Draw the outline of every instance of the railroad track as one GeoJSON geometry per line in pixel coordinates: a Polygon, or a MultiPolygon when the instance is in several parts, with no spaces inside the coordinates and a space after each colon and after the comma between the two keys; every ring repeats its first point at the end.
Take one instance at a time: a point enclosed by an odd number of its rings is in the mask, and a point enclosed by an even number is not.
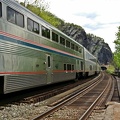
{"type": "Polygon", "coordinates": [[[96,95],[94,97],[93,99],[95,100],[93,100],[91,105],[87,108],[83,115],[78,119],[81,120],[85,120],[90,116],[93,111],[94,110],[98,110],[102,108],[102,109],[105,108],[105,104],[103,104],[107,102],[106,101],[109,95],[109,93],[111,89],[113,81],[113,79],[111,79],[111,76],[105,75],[104,79],[102,80],[100,84],[99,84],[92,90],[87,94],[94,93],[92,94],[96,95]],[[99,94],[97,95],[94,94],[99,94]]]}
{"type": "Polygon", "coordinates": [[[66,91],[78,86],[85,83],[90,81],[92,84],[92,82],[91,78],[92,80],[95,76],[92,77],[88,78],[88,79],[75,82],[73,83],[75,84],[70,84],[72,83],[65,85],[64,84],[61,86],[59,86],[55,88],[48,90],[45,92],[44,92],[37,94],[29,96],[31,97],[26,97],[19,102],[27,103],[31,104],[29,103],[35,103],[40,102],[54,96],[66,91]]]}
{"type": "Polygon", "coordinates": [[[83,79],[79,81],[71,81],[63,82],[58,84],[54,84],[46,86],[41,86],[41,87],[28,90],[26,90],[22,91],[9,94],[1,95],[0,96],[1,99],[0,106],[3,106],[7,104],[15,104],[13,103],[20,104],[20,103],[33,104],[31,103],[35,104],[35,103],[43,101],[58,94],[59,94],[68,90],[79,85],[89,81],[94,78],[96,77],[94,76],[91,77],[86,79],[83,79]]]}
{"type": "Polygon", "coordinates": [[[61,99],[63,100],[57,100],[59,101],[52,104],[50,104],[51,108],[46,112],[45,112],[38,116],[32,119],[35,120],[39,120],[43,119],[47,120],[58,119],[56,120],[66,119],[66,116],[68,120],[72,119],[75,120],[80,120],[87,119],[91,113],[95,108],[96,106],[100,106],[104,102],[103,98],[104,96],[104,99],[107,99],[107,95],[111,88],[112,83],[113,81],[110,76],[106,75],[108,74],[103,74],[102,78],[101,78],[92,84],[88,86],[82,90],[77,90],[64,98],[61,99]],[[59,116],[60,113],[64,113],[68,110],[70,115],[61,115],[59,116]],[[58,112],[55,112],[56,111],[58,112]]]}
{"type": "Polygon", "coordinates": [[[111,98],[111,101],[118,102],[120,102],[119,90],[118,86],[119,82],[118,84],[119,81],[116,79],[114,79],[114,89],[112,90],[112,94],[113,94],[111,98]]]}
{"type": "Polygon", "coordinates": [[[25,120],[70,120],[80,120],[87,119],[85,116],[89,117],[89,114],[90,116],[90,120],[93,118],[97,119],[93,116],[96,116],[100,109],[101,110],[105,110],[105,107],[106,101],[110,101],[112,97],[114,94],[114,87],[115,89],[114,82],[114,78],[104,73],[103,75],[93,79],[88,82],[78,86],[65,92],[48,99],[42,102],[32,103],[22,103],[18,104],[8,105],[5,107],[0,107],[0,116],[5,119],[13,119],[13,118],[25,120]],[[112,92],[110,91],[112,88],[112,92]],[[90,114],[92,112],[92,114],[91,116],[90,114]],[[110,96],[107,95],[110,94],[110,96]],[[93,114],[93,113],[97,113],[95,114],[93,114]],[[104,93],[103,91],[104,88],[104,93]]]}
{"type": "MultiPolygon", "coordinates": [[[[3,119],[15,119],[13,118],[19,119],[23,119],[21,120],[27,119],[31,120],[35,114],[35,116],[38,114],[43,113],[43,111],[48,111],[46,110],[50,108],[45,105],[49,104],[46,102],[47,101],[39,102],[38,103],[39,96],[35,95],[34,97],[36,96],[38,97],[36,100],[36,97],[33,101],[32,99],[33,99],[32,97],[28,97],[31,99],[27,99],[27,102],[26,100],[22,101],[20,100],[16,94],[12,94],[15,95],[12,97],[16,98],[16,101],[14,102],[9,102],[0,106],[0,117],[1,115],[0,120],[2,116],[3,119]],[[32,100],[32,103],[31,101],[32,100]]],[[[80,85],[81,84],[81,88],[83,89],[83,86],[87,85],[88,80],[90,84],[91,83],[95,81],[91,80],[91,76],[90,78],[86,79],[83,80],[78,82],[75,82],[73,83],[77,85],[73,86],[75,85],[70,85],[71,87],[75,86],[73,87],[77,87],[79,82],[80,85]],[[82,85],[83,84],[84,82],[84,85],[82,85]]],[[[51,87],[54,89],[53,92],[54,90],[55,92],[55,88],[57,88],[59,86],[55,86],[55,87],[51,87]]],[[[7,99],[11,101],[11,97],[12,98],[10,94],[10,97],[7,99]]],[[[67,86],[66,85],[68,84],[63,85],[62,83],[62,86],[67,86]]],[[[50,94],[47,92],[46,92],[46,94],[50,94]]],[[[45,90],[48,91],[50,89],[45,90]]],[[[38,90],[37,93],[39,93],[38,90]]],[[[92,78],[94,78],[93,76],[92,78]]],[[[59,88],[60,87],[61,87],[60,85],[59,88]]],[[[59,89],[60,91],[60,88],[59,89]]],[[[24,95],[23,96],[24,98],[24,95]]]]}
{"type": "Polygon", "coordinates": [[[119,88],[120,84],[119,80],[120,81],[117,77],[116,77],[113,75],[112,77],[111,75],[112,83],[111,81],[112,84],[108,87],[111,89],[106,89],[108,90],[104,92],[106,92],[105,95],[106,98],[103,97],[102,100],[104,101],[101,102],[102,104],[95,108],[91,115],[88,119],[89,120],[96,120],[94,119],[98,120],[102,120],[111,115],[112,114],[110,114],[106,116],[106,114],[109,110],[109,113],[112,113],[110,111],[110,107],[107,106],[111,105],[109,106],[116,104],[120,102],[120,86],[119,88]]]}

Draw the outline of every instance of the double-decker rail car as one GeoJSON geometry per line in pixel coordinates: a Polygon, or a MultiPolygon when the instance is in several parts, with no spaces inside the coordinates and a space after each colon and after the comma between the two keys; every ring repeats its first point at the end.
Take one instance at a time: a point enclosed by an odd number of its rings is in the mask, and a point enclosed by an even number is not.
{"type": "Polygon", "coordinates": [[[26,89],[32,88],[49,84],[76,79],[80,78],[82,76],[86,73],[86,74],[91,75],[91,69],[93,72],[93,68],[95,68],[95,63],[90,60],[85,59],[85,48],[77,42],[72,39],[36,15],[18,3],[13,0],[0,0],[0,92],[5,94],[26,89]],[[85,64],[89,64],[89,70],[85,64]]]}
{"type": "Polygon", "coordinates": [[[100,68],[98,62],[97,63],[97,58],[90,53],[85,47],[84,49],[84,53],[85,67],[84,76],[87,76],[85,77],[99,73],[100,69],[98,68],[100,68]]]}

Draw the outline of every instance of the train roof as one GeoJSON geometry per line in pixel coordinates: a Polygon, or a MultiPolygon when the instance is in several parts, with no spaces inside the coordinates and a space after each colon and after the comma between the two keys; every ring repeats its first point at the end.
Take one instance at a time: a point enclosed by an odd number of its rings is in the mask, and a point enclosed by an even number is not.
{"type": "Polygon", "coordinates": [[[78,44],[82,47],[83,47],[80,43],[76,41],[61,31],[56,28],[46,21],[40,17],[36,15],[36,14],[32,12],[28,9],[23,6],[18,2],[14,0],[0,0],[1,1],[7,4],[8,5],[14,6],[14,7],[26,15],[29,13],[31,15],[36,18],[36,22],[38,22],[38,24],[40,20],[40,23],[40,24],[48,28],[49,29],[51,29],[55,31],[60,34],[69,39],[77,44],[78,44]]]}
{"type": "Polygon", "coordinates": [[[92,54],[84,47],[84,51],[92,55],[93,58],[97,59],[97,57],[96,57],[92,54]]]}

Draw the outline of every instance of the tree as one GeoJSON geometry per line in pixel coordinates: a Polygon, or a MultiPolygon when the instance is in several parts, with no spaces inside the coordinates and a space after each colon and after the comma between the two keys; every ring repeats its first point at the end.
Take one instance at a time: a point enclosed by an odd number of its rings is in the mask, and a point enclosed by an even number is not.
{"type": "Polygon", "coordinates": [[[29,5],[39,7],[37,8],[41,8],[39,9],[44,11],[48,9],[49,8],[49,4],[47,3],[43,0],[35,0],[32,2],[29,1],[31,0],[24,0],[24,2],[19,3],[26,7],[29,5]]]}
{"type": "Polygon", "coordinates": [[[114,53],[114,61],[115,67],[120,69],[120,25],[118,28],[118,32],[116,34],[116,40],[114,41],[115,45],[115,49],[116,49],[114,53]]]}
{"type": "Polygon", "coordinates": [[[48,11],[46,10],[50,7],[49,6],[47,2],[46,4],[44,0],[34,0],[34,2],[33,3],[29,3],[30,0],[24,0],[24,4],[23,2],[21,3],[20,4],[24,6],[31,11],[37,15],[45,20],[51,24],[56,27],[60,26],[59,25],[64,23],[64,21],[59,18],[48,11]]]}

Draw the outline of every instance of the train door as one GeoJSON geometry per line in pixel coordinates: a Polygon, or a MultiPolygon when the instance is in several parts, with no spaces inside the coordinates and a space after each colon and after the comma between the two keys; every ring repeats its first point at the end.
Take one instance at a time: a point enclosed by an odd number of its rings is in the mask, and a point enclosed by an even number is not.
{"type": "Polygon", "coordinates": [[[79,71],[79,60],[76,60],[76,70],[79,71]]]}
{"type": "Polygon", "coordinates": [[[47,84],[48,84],[52,83],[53,79],[53,75],[52,71],[53,69],[53,65],[52,56],[48,54],[46,54],[46,65],[47,79],[47,84]]]}
{"type": "Polygon", "coordinates": [[[83,65],[83,61],[81,61],[81,70],[83,70],[84,66],[83,65]]]}

